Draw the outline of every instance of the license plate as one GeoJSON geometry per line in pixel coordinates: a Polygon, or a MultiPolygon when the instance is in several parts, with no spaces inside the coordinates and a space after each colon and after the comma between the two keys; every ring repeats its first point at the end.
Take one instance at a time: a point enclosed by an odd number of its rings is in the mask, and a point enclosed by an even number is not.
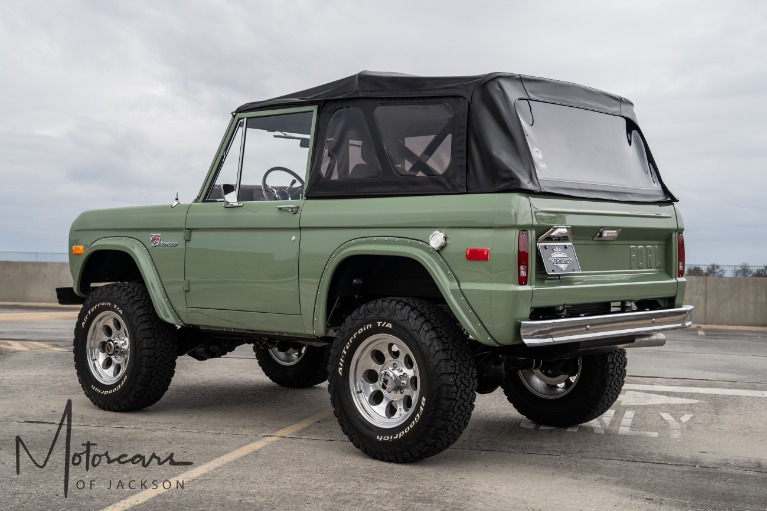
{"type": "Polygon", "coordinates": [[[565,274],[569,273],[580,272],[581,270],[576,254],[575,249],[572,243],[559,243],[553,242],[551,243],[538,243],[538,249],[544,264],[547,274],[565,274]]]}

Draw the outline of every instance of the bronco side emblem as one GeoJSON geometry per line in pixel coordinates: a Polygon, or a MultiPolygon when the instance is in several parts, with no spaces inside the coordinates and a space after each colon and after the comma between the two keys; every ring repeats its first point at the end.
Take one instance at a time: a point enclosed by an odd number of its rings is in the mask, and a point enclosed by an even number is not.
{"type": "Polygon", "coordinates": [[[161,234],[150,234],[150,247],[176,247],[178,244],[178,242],[166,242],[161,240],[161,234]]]}

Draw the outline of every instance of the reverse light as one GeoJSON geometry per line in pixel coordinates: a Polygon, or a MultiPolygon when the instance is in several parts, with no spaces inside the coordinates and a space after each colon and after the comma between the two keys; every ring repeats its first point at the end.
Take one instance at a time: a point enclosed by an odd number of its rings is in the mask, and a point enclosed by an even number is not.
{"type": "Polygon", "coordinates": [[[677,238],[677,277],[683,277],[685,272],[685,249],[684,238],[682,233],[678,233],[677,238]]]}
{"type": "Polygon", "coordinates": [[[469,260],[485,261],[489,260],[489,248],[466,248],[466,259],[469,260]]]}
{"type": "Polygon", "coordinates": [[[527,285],[528,281],[529,256],[528,253],[528,231],[524,230],[520,230],[518,236],[517,270],[518,276],[518,285],[527,285]]]}
{"type": "Polygon", "coordinates": [[[84,245],[73,245],[71,250],[73,255],[82,255],[84,252],[84,245]]]}

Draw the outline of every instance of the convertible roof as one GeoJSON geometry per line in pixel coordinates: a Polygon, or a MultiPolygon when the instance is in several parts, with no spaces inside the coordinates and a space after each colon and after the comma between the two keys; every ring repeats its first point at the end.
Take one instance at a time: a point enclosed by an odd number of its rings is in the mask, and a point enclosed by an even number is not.
{"type": "Polygon", "coordinates": [[[497,78],[516,84],[521,96],[531,99],[567,104],[575,103],[581,106],[591,107],[596,110],[634,118],[632,103],[624,98],[598,90],[567,82],[509,73],[493,73],[469,76],[427,77],[396,73],[363,71],[354,75],[305,90],[270,99],[247,103],[236,109],[234,113],[246,112],[274,106],[292,106],[355,98],[397,98],[442,97],[446,96],[461,97],[471,101],[475,90],[485,83],[497,78]]]}
{"type": "MultiPolygon", "coordinates": [[[[611,185],[588,182],[539,179],[525,130],[516,111],[517,101],[535,101],[620,116],[629,120],[625,125],[638,127],[632,103],[623,97],[572,83],[511,73],[493,73],[473,76],[425,77],[394,73],[363,72],[319,86],[275,98],[244,104],[234,114],[282,107],[318,105],[318,114],[316,143],[318,156],[313,161],[305,197],[321,197],[442,194],[449,193],[487,193],[509,191],[521,191],[613,200],[648,202],[675,200],[658,176],[661,189],[611,185]],[[450,113],[440,131],[432,133],[432,139],[415,160],[393,164],[388,151],[396,152],[398,147],[386,149],[375,112],[378,107],[391,108],[407,104],[443,105],[450,113]],[[366,132],[380,167],[377,177],[353,177],[353,168],[344,169],[349,175],[326,171],[354,152],[349,145],[346,152],[332,149],[333,144],[348,142],[346,138],[336,138],[331,132],[331,125],[342,126],[345,133],[355,133],[360,144],[366,132]],[[418,178],[416,173],[403,172],[409,162],[414,168],[430,159],[443,141],[452,153],[449,165],[441,174],[418,178]]],[[[408,109],[397,112],[399,123],[395,130],[401,138],[405,133],[402,127],[423,121],[424,110],[408,109]]],[[[648,148],[647,157],[657,167],[648,148]]],[[[367,157],[362,157],[366,166],[370,166],[367,157]]],[[[387,121],[387,129],[392,130],[391,121],[387,121]]],[[[404,158],[398,153],[394,157],[399,160],[404,158]]]]}
{"type": "Polygon", "coordinates": [[[425,77],[396,73],[363,71],[354,75],[308,89],[275,98],[243,104],[237,109],[236,113],[253,110],[268,106],[298,104],[341,99],[369,97],[405,97],[452,96],[469,97],[476,86],[491,75],[483,75],[460,77],[425,77]]]}

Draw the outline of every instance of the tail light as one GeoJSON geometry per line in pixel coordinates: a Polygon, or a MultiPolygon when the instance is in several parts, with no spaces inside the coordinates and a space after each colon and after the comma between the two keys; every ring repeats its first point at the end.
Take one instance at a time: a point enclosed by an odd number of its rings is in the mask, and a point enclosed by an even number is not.
{"type": "Polygon", "coordinates": [[[677,277],[683,277],[685,272],[685,247],[684,238],[682,233],[678,233],[677,238],[677,277]]]}
{"type": "Polygon", "coordinates": [[[524,230],[520,230],[518,236],[518,251],[517,255],[518,277],[518,285],[528,285],[529,256],[528,251],[528,231],[524,230]]]}

